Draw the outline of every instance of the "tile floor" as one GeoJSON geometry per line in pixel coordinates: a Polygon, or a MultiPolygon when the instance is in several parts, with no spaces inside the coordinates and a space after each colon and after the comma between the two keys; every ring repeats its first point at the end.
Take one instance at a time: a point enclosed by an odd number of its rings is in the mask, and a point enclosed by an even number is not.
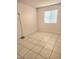
{"type": "Polygon", "coordinates": [[[61,44],[60,35],[58,34],[49,33],[43,32],[36,32],[32,34],[27,37],[27,35],[25,39],[18,39],[17,44],[17,59],[61,59],[61,56],[60,58],[61,54],[61,50],[60,47],[61,49],[61,44]]]}

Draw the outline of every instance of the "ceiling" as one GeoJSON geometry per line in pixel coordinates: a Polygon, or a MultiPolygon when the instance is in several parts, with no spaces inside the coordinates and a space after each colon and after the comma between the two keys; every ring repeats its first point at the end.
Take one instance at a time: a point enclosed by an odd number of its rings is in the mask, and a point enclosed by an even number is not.
{"type": "Polygon", "coordinates": [[[28,4],[37,8],[40,7],[42,7],[50,5],[56,4],[61,2],[61,0],[18,0],[16,1],[21,2],[27,4],[28,4]]]}

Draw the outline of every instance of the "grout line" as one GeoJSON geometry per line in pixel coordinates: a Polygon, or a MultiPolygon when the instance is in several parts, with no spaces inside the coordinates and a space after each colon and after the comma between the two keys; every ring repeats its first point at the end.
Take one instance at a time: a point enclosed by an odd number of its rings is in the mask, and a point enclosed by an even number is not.
{"type": "MultiPolygon", "coordinates": [[[[40,52],[41,52],[46,45],[45,46],[41,48],[40,52]]],[[[39,52],[38,54],[44,58],[47,58],[43,56],[42,56],[39,52]]],[[[29,38],[34,39],[34,38],[29,37],[29,38]]],[[[39,45],[34,44],[37,46],[39,45]]],[[[36,59],[38,57],[34,58],[36,59]]],[[[49,40],[51,37],[48,39],[49,40]]],[[[36,39],[35,38],[35,40],[36,40],[36,39]]],[[[48,42],[48,41],[47,40],[47,42],[48,42]]]]}
{"type": "MultiPolygon", "coordinates": [[[[41,54],[36,52],[35,53],[36,53],[44,58],[46,58],[41,55],[40,55],[41,54]]],[[[42,47],[41,50],[39,52],[41,52],[42,49],[46,46],[42,47]]],[[[33,44],[37,46],[39,45],[33,44]]],[[[30,37],[32,39],[32,38],[30,37]]],[[[35,59],[37,58],[37,57],[35,59]]],[[[33,38],[34,39],[34,38],[33,38]]],[[[36,39],[35,40],[36,40],[36,39]]],[[[34,51],[33,51],[34,52],[34,51]]]]}
{"type": "MultiPolygon", "coordinates": [[[[39,53],[35,52],[31,49],[27,48],[29,50],[25,55],[24,53],[23,59],[24,59],[24,56],[27,55],[28,52],[31,51],[39,55],[39,53]]],[[[21,44],[25,49],[26,47],[25,46],[21,44]]],[[[39,46],[37,45],[33,43],[34,45],[39,46]]],[[[28,39],[30,39],[29,37],[28,39]]],[[[32,48],[34,48],[33,46],[32,48]]],[[[30,41],[30,43],[31,43],[31,42],[30,41]]]]}
{"type": "Polygon", "coordinates": [[[50,55],[49,58],[50,59],[51,56],[54,50],[56,43],[58,39],[58,35],[57,38],[55,42],[54,46],[50,55]]]}
{"type": "MultiPolygon", "coordinates": [[[[31,42],[30,40],[29,43],[31,43],[35,45],[35,46],[39,46],[37,45],[36,44],[31,42]]],[[[30,37],[27,39],[31,39],[38,40],[30,37]]],[[[39,39],[38,41],[40,41],[39,39]]]]}
{"type": "Polygon", "coordinates": [[[44,59],[45,57],[44,58],[43,56],[36,52],[31,49],[26,48],[29,50],[26,54],[24,54],[23,59],[24,59],[24,56],[28,54],[27,53],[29,53],[29,51],[33,51],[32,52],[37,54],[38,55],[42,56],[44,59]]]}
{"type": "MultiPolygon", "coordinates": [[[[40,52],[44,49],[46,45],[40,50],[40,52]]],[[[47,58],[43,56],[39,53],[39,55],[45,58],[46,59],[47,59],[47,58]]],[[[48,39],[49,40],[51,37],[48,39]]],[[[48,41],[47,42],[48,44],[48,41]]]]}
{"type": "MultiPolygon", "coordinates": [[[[42,56],[39,52],[38,54],[44,58],[47,58],[43,56],[42,56]]],[[[46,46],[42,47],[43,48],[39,51],[41,52],[44,47],[46,46]]],[[[34,44],[37,46],[39,45],[34,44]]],[[[51,37],[48,39],[49,40],[51,37]]],[[[48,44],[48,41],[47,42],[48,44]]]]}

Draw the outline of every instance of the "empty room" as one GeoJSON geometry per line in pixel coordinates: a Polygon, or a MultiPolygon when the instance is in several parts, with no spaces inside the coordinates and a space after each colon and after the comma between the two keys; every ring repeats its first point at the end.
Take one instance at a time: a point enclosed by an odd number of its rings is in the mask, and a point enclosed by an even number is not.
{"type": "Polygon", "coordinates": [[[61,59],[61,1],[59,0],[17,0],[17,59],[61,59]]]}

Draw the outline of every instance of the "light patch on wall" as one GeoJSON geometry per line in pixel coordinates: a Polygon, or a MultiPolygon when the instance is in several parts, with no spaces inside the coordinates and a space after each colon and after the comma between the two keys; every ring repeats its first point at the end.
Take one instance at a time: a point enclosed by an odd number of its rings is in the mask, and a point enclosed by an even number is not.
{"type": "Polygon", "coordinates": [[[57,10],[52,10],[48,11],[45,11],[44,14],[44,23],[57,23],[57,10]]]}

